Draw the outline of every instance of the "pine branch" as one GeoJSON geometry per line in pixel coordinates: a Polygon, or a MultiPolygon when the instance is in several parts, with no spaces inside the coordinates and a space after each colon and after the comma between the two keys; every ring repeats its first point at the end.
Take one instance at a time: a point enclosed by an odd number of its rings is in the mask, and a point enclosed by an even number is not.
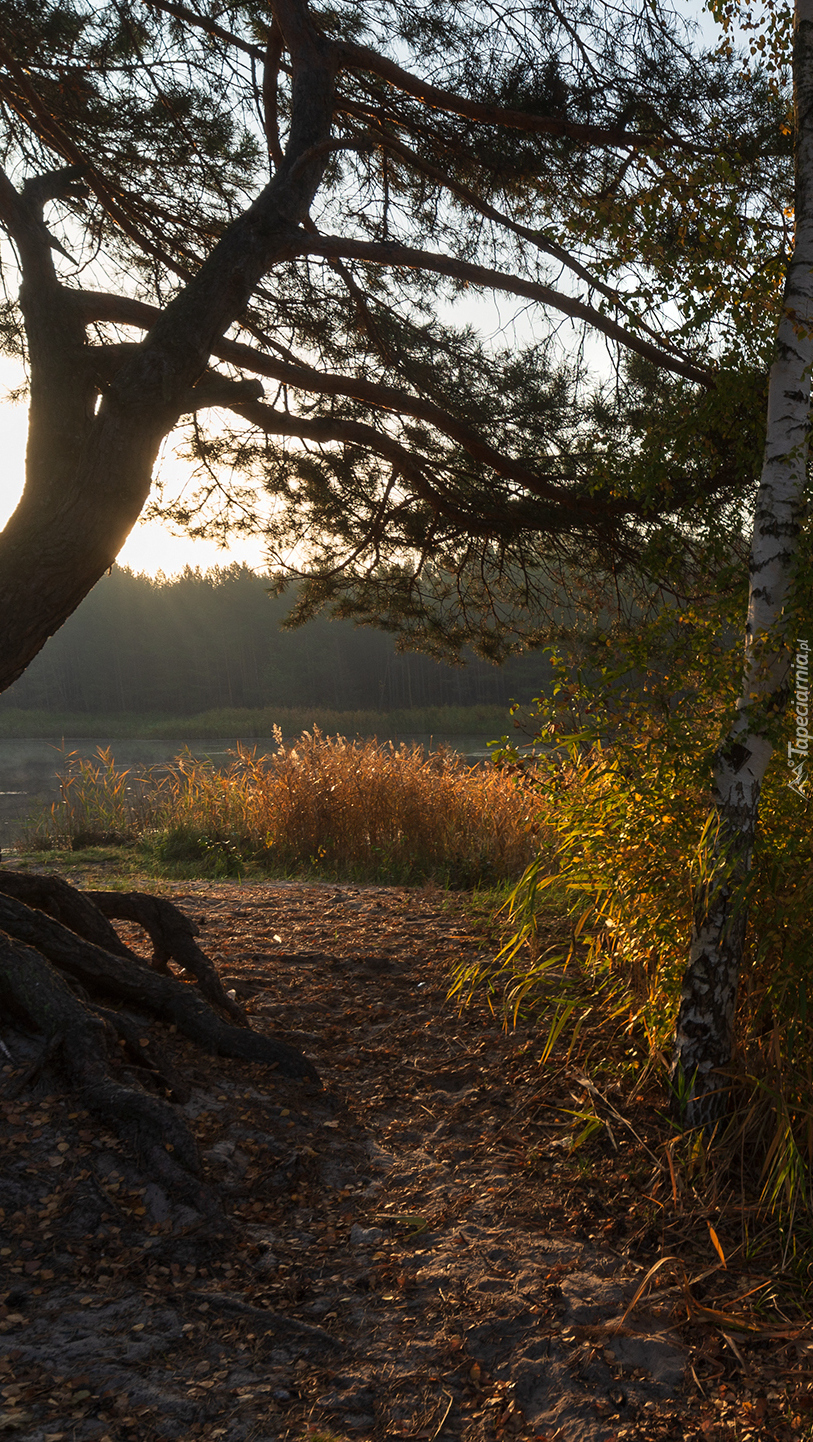
{"type": "Polygon", "coordinates": [[[321,255],[329,259],[337,256],[389,267],[428,271],[479,287],[519,295],[549,306],[575,319],[586,322],[622,346],[637,353],[655,365],[706,387],[714,386],[714,374],[676,356],[661,346],[649,342],[618,324],[592,306],[541,284],[491,268],[462,261],[452,257],[391,242],[368,242],[335,235],[320,235],[303,238],[298,247],[298,253],[321,255]]]}

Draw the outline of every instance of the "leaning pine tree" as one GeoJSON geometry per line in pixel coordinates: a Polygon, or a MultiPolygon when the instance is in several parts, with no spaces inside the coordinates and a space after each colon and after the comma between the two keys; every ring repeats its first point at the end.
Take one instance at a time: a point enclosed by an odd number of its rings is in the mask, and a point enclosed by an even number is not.
{"type": "MultiPolygon", "coordinates": [[[[758,76],[692,50],[676,19],[644,0],[624,6],[532,7],[511,16],[486,0],[446,7],[348,0],[317,12],[304,1],[130,0],[0,0],[0,258],[6,291],[1,338],[29,369],[29,432],[24,493],[0,537],[0,689],[11,684],[110,566],[139,516],[152,505],[199,535],[263,525],[273,557],[308,556],[297,610],[302,619],[320,606],[389,628],[435,652],[471,643],[493,658],[545,629],[539,615],[580,577],[613,583],[619,568],[650,573],[664,553],[702,557],[705,544],[736,544],[759,428],[752,398],[778,262],[772,222],[786,210],[786,148],[775,100],[758,76]],[[175,497],[161,489],[160,452],[168,436],[185,449],[198,483],[175,497]],[[470,319],[483,294],[496,302],[480,317],[491,332],[509,301],[526,314],[507,345],[478,335],[470,319]],[[612,377],[591,383],[581,341],[589,333],[612,352],[612,377]],[[658,435],[659,471],[640,468],[647,435],[658,435]]],[[[175,1087],[159,1058],[153,1096],[115,1077],[116,1041],[137,1045],[128,1006],[166,1017],[205,1047],[312,1075],[310,1064],[285,1043],[256,1035],[240,1018],[177,915],[136,896],[125,903],[153,936],[156,965],[148,968],[119,942],[111,924],[125,902],[0,876],[0,1001],[45,1036],[43,1056],[81,1090],[85,1105],[133,1139],[154,1165],[195,1188],[195,1151],[162,1092],[175,1087]],[[168,957],[197,978],[190,988],[167,973],[168,957]]],[[[697,1081],[709,1060],[697,1047],[680,1064],[697,1081]]],[[[722,975],[718,1015],[731,1010],[731,967],[722,975]]]]}

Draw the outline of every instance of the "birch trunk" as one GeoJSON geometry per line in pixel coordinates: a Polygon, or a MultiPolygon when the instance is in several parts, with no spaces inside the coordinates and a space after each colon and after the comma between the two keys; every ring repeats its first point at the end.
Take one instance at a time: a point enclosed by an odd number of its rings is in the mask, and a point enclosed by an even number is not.
{"type": "Polygon", "coordinates": [[[796,0],[793,59],[795,127],[795,245],[789,265],[769,387],[766,447],[754,518],[742,693],[732,729],[717,754],[713,787],[713,807],[706,835],[705,871],[696,888],[690,957],[682,988],[673,1055],[673,1113],[686,1126],[709,1124],[726,1110],[726,1071],[732,1056],[738,983],[746,926],[745,886],[752,861],[761,786],[773,748],[771,733],[788,703],[790,599],[806,493],[813,355],[813,0],[796,0]]]}

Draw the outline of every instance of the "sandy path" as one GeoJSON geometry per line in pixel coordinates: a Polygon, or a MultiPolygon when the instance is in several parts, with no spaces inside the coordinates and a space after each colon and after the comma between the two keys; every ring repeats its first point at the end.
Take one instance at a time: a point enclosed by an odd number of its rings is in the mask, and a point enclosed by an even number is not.
{"type": "MultiPolygon", "coordinates": [[[[483,1005],[459,1015],[445,1000],[450,965],[482,944],[469,910],[440,892],[372,887],[202,884],[174,888],[173,896],[201,925],[201,941],[258,1025],[294,1040],[316,1060],[325,1088],[275,1079],[248,1065],[205,1057],[164,1030],[161,1038],[192,1085],[185,1109],[223,1203],[222,1219],[209,1223],[139,1175],[132,1158],[60,1095],[58,1078],[43,1075],[35,1094],[2,1103],[0,1204],[4,1210],[0,1334],[0,1425],[27,1442],[199,1439],[258,1442],[328,1433],[340,1438],[489,1439],[583,1442],[685,1437],[741,1436],[686,1383],[689,1351],[663,1315],[636,1308],[619,1335],[604,1326],[621,1315],[659,1249],[635,1213],[640,1187],[623,1139],[568,1157],[556,1105],[575,1106],[567,1095],[550,1096],[527,1036],[506,1036],[483,1005]]],[[[29,1041],[3,1031],[14,1061],[23,1063],[29,1041]]]]}

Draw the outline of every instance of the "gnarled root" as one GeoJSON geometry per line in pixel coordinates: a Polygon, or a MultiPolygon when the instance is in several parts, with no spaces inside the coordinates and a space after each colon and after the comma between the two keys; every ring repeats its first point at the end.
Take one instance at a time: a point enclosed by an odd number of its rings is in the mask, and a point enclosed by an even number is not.
{"type": "Polygon", "coordinates": [[[194,923],[168,900],[139,892],[123,893],[104,891],[80,892],[58,877],[0,871],[0,891],[46,913],[82,937],[114,955],[126,957],[143,965],[142,959],[122,942],[108,918],[135,922],[147,932],[153,945],[152,968],[166,974],[170,959],[196,978],[202,994],[209,1002],[223,1010],[239,1025],[248,1026],[244,1010],[225,990],[214,966],[194,940],[198,930],[194,923]]]}
{"type": "Polygon", "coordinates": [[[239,1025],[247,1026],[248,1022],[243,1008],[227,994],[213,964],[194,940],[198,927],[167,899],[138,892],[124,893],[105,891],[92,891],[84,894],[106,918],[132,921],[146,929],[153,946],[152,968],[166,974],[171,959],[196,978],[202,994],[209,1002],[223,1008],[239,1025]]]}
{"type": "Polygon", "coordinates": [[[52,964],[80,982],[91,994],[96,993],[145,1009],[176,1026],[178,1030],[211,1053],[274,1066],[284,1075],[318,1080],[316,1069],[302,1053],[285,1043],[224,1022],[194,990],[170,975],[161,975],[147,967],[104,950],[74,933],[43,912],[38,912],[7,895],[0,895],[0,928],[26,944],[36,947],[52,964]]]}
{"type": "Polygon", "coordinates": [[[213,966],[193,941],[193,926],[170,903],[134,893],[120,898],[108,893],[80,893],[61,880],[0,871],[0,1005],[47,1039],[34,1069],[54,1060],[77,1088],[82,1104],[132,1144],[151,1173],[202,1210],[212,1210],[199,1180],[199,1163],[194,1139],[170,1103],[135,1086],[125,1086],[112,1075],[109,1048],[121,1044],[137,1072],[180,1102],[189,1095],[167,1061],[144,1046],[143,1028],[133,1017],[104,1005],[112,1001],[158,1017],[213,1054],[265,1064],[288,1076],[319,1081],[315,1066],[300,1052],[285,1042],[255,1033],[238,1007],[240,1026],[223,1019],[201,995],[202,989],[222,1005],[223,988],[213,966]],[[188,985],[171,974],[155,970],[122,943],[97,901],[112,915],[139,921],[149,932],[159,957],[171,956],[197,975],[199,986],[188,985]]]}
{"type": "Polygon", "coordinates": [[[130,1142],[151,1173],[203,1210],[211,1210],[199,1179],[200,1164],[195,1141],[172,1107],[161,1099],[122,1085],[111,1076],[104,1021],[93,1015],[40,953],[0,932],[0,1001],[4,1009],[47,1037],[48,1050],[76,1087],[79,1102],[130,1142]]]}
{"type": "Polygon", "coordinates": [[[0,871],[0,892],[24,902],[27,906],[43,911],[72,931],[114,955],[126,957],[140,965],[147,964],[121,940],[113,927],[93,901],[59,877],[11,871],[0,871]]]}

